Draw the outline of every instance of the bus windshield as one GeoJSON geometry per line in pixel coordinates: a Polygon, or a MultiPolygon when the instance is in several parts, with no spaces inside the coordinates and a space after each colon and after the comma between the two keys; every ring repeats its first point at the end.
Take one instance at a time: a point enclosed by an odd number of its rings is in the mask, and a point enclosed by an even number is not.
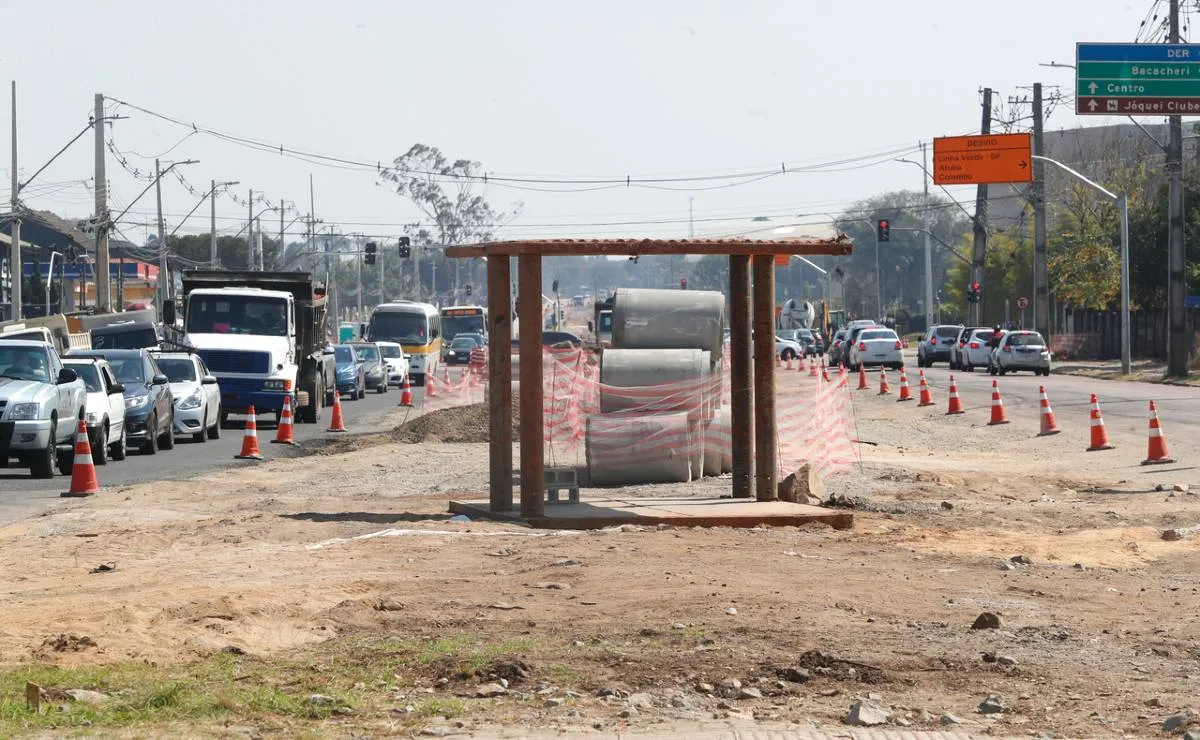
{"type": "Polygon", "coordinates": [[[472,333],[486,335],[486,323],[482,313],[471,315],[453,315],[443,312],[441,320],[444,338],[448,340],[452,339],[459,334],[472,333]]]}
{"type": "Polygon", "coordinates": [[[377,312],[372,316],[368,333],[369,341],[389,341],[402,344],[417,345],[424,345],[430,341],[429,333],[429,320],[427,316],[417,313],[387,312],[377,312]]]}
{"type": "Polygon", "coordinates": [[[188,333],[241,334],[288,336],[288,309],[287,302],[278,298],[273,298],[238,295],[193,295],[189,302],[186,329],[188,333]]]}

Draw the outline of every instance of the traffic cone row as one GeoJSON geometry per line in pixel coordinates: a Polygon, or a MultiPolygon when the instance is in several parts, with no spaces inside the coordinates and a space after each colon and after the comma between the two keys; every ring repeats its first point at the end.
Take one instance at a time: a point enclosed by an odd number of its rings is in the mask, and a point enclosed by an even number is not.
{"type": "Polygon", "coordinates": [[[243,442],[240,454],[236,455],[234,459],[253,460],[262,460],[262,458],[257,439],[257,428],[256,415],[254,406],[250,406],[248,412],[248,417],[245,423],[244,429],[243,442]]]}
{"type": "Polygon", "coordinates": [[[889,395],[891,392],[887,377],[886,370],[881,367],[880,372],[880,384],[879,395],[889,395]]]}
{"type": "Polygon", "coordinates": [[[331,422],[330,427],[326,430],[329,432],[344,432],[348,431],[345,426],[343,416],[342,406],[340,398],[340,393],[335,393],[331,422]]]}
{"type": "Polygon", "coordinates": [[[1059,433],[1059,429],[1044,386],[1039,386],[1040,401],[1039,399],[1041,422],[1039,436],[1046,436],[1059,433]]]}
{"type": "Polygon", "coordinates": [[[933,405],[932,393],[925,376],[923,369],[919,371],[919,401],[918,406],[923,407],[933,405]]]}
{"type": "Polygon", "coordinates": [[[1009,423],[1006,414],[997,381],[993,379],[992,388],[991,417],[987,425],[1001,425],[1009,423]]]}
{"type": "Polygon", "coordinates": [[[283,409],[282,409],[275,439],[271,440],[272,443],[280,444],[295,445],[294,437],[292,408],[290,395],[285,397],[283,409]]]}
{"type": "MultiPolygon", "coordinates": [[[[810,358],[809,365],[809,377],[818,377],[817,361],[810,358]]],[[[822,369],[824,366],[824,361],[822,358],[821,363],[822,369]]]]}
{"type": "Polygon", "coordinates": [[[859,369],[859,381],[858,390],[865,390],[869,388],[869,385],[867,377],[864,366],[860,364],[859,369]]]}
{"type": "Polygon", "coordinates": [[[1148,454],[1142,465],[1173,463],[1174,459],[1170,457],[1165,439],[1158,419],[1155,401],[1151,400],[1149,404],[1150,421],[1149,426],[1148,454]]]}
{"type": "Polygon", "coordinates": [[[949,397],[947,415],[957,415],[965,413],[965,411],[958,392],[954,376],[950,374],[948,396],[949,397]]]}
{"type": "Polygon", "coordinates": [[[1090,398],[1091,406],[1090,418],[1091,440],[1091,444],[1087,451],[1097,451],[1113,449],[1113,445],[1110,443],[1100,409],[1097,396],[1093,393],[1090,398]]]}
{"type": "Polygon", "coordinates": [[[404,407],[413,407],[413,396],[410,381],[408,375],[406,374],[403,380],[399,406],[404,407]]]}

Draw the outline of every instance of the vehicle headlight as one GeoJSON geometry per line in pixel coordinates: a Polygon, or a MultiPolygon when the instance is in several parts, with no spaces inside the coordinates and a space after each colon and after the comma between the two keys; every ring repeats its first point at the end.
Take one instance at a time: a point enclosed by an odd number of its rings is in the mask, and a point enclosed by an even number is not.
{"type": "Polygon", "coordinates": [[[343,368],[337,370],[337,376],[340,378],[351,378],[354,374],[354,368],[343,368]]]}
{"type": "Polygon", "coordinates": [[[87,424],[93,426],[97,424],[100,420],[100,416],[93,412],[87,412],[86,415],[86,420],[87,424]]]}
{"type": "Polygon", "coordinates": [[[202,400],[202,396],[199,390],[197,390],[179,402],[178,408],[181,410],[190,410],[200,407],[202,400]]]}
{"type": "Polygon", "coordinates": [[[150,395],[139,395],[137,396],[133,396],[125,398],[126,409],[137,409],[147,405],[150,401],[150,395]]]}
{"type": "Polygon", "coordinates": [[[448,356],[455,356],[456,354],[457,353],[453,350],[448,350],[447,353],[448,356]]]}
{"type": "Polygon", "coordinates": [[[9,418],[14,421],[25,420],[34,420],[38,418],[40,408],[38,403],[19,403],[13,405],[10,409],[9,418]]]}
{"type": "Polygon", "coordinates": [[[264,382],[263,389],[267,391],[291,391],[291,379],[269,379],[264,382]]]}

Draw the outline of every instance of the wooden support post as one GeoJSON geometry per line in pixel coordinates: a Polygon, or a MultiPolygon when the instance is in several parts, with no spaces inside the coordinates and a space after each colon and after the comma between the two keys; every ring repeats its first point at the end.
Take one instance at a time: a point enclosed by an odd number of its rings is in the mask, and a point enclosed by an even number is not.
{"type": "Polygon", "coordinates": [[[513,508],[512,407],[512,379],[511,340],[512,332],[510,270],[510,258],[506,256],[488,256],[487,261],[487,279],[489,330],[488,335],[488,409],[490,426],[489,443],[489,502],[491,511],[508,512],[513,508]]]}
{"type": "Polygon", "coordinates": [[[775,283],[773,255],[757,255],[752,258],[753,263],[754,387],[755,450],[755,490],[757,501],[773,501],[778,499],[778,475],[775,390],[775,283]]]}
{"type": "Polygon", "coordinates": [[[750,267],[750,257],[733,255],[729,259],[729,273],[731,302],[730,317],[730,349],[732,472],[733,477],[732,494],[735,498],[748,498],[754,496],[755,484],[754,435],[753,412],[754,407],[752,326],[750,267]]]}
{"type": "Polygon", "coordinates": [[[520,508],[522,517],[540,517],[544,515],[544,435],[542,369],[542,269],[541,256],[536,254],[524,254],[518,257],[518,282],[520,359],[519,363],[520,421],[520,508]]]}

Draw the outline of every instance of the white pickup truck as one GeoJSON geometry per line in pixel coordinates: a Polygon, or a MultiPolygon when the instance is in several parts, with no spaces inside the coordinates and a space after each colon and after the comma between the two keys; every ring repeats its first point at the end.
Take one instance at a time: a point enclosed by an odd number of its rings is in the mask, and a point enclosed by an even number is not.
{"type": "Polygon", "coordinates": [[[73,445],[78,421],[85,405],[87,387],[74,371],[64,366],[53,346],[45,342],[9,340],[0,342],[0,466],[7,467],[10,458],[14,457],[30,468],[31,476],[37,478],[53,478],[56,462],[59,472],[65,475],[71,474],[74,457],[73,445]]]}

